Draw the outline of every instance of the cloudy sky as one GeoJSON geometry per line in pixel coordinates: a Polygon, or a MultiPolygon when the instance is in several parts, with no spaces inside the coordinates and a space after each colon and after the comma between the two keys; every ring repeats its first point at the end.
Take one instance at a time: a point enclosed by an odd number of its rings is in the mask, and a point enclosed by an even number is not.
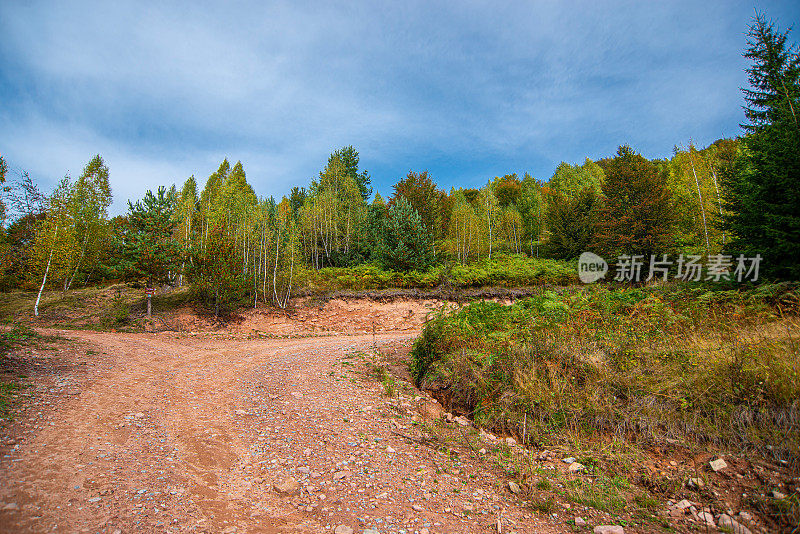
{"type": "Polygon", "coordinates": [[[705,145],[721,137],[737,135],[743,118],[740,88],[746,84],[745,32],[756,7],[785,28],[800,19],[800,7],[789,1],[625,2],[493,2],[190,2],[46,2],[7,0],[0,3],[0,151],[14,171],[27,170],[48,189],[64,174],[76,176],[94,153],[101,153],[110,168],[115,197],[112,213],[123,213],[127,200],[161,184],[181,183],[192,174],[202,183],[224,158],[242,161],[258,195],[281,195],[294,185],[306,185],[321,169],[331,151],[352,143],[381,195],[410,170],[428,170],[443,187],[481,185],[492,176],[525,171],[546,180],[560,161],[579,162],[612,154],[624,142],[651,158],[668,156],[676,143],[705,145]]]}

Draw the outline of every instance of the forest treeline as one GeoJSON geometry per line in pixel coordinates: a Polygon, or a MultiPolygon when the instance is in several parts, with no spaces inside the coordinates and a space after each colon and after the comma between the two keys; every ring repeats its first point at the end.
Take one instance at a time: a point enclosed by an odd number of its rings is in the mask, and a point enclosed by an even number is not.
{"type": "Polygon", "coordinates": [[[748,52],[751,89],[745,90],[747,124],[742,138],[719,140],[701,149],[690,141],[675,147],[671,159],[648,160],[626,144],[610,157],[573,164],[562,162],[546,182],[523,172],[490,178],[483,187],[441,189],[427,171],[411,171],[396,183],[387,199],[372,192],[370,174],[360,167],[359,152],[351,145],[335,151],[307,187],[295,187],[281,198],[259,197],[247,180],[243,163],[224,160],[202,185],[192,176],[180,186],[161,187],[129,205],[125,216],[108,217],[112,196],[108,168],[99,154],[91,159],[77,179],[63,178],[53,192],[46,195],[26,172],[9,173],[6,162],[0,160],[4,190],[0,239],[2,288],[63,289],[115,280],[142,281],[149,288],[157,284],[190,285],[197,300],[218,310],[232,305],[268,303],[285,308],[299,273],[333,267],[350,267],[368,263],[393,271],[424,271],[432,266],[490,260],[499,253],[571,260],[587,249],[609,257],[624,254],[761,254],[768,277],[800,278],[800,129],[796,113],[800,101],[799,64],[796,48],[769,22],[760,16],[751,27],[748,52]]]}

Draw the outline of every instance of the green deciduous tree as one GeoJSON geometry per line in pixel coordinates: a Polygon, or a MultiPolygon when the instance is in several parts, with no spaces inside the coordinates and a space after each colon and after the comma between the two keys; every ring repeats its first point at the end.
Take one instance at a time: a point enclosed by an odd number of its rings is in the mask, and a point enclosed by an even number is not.
{"type": "Polygon", "coordinates": [[[499,203],[489,183],[480,190],[479,203],[479,209],[480,217],[484,224],[485,230],[486,245],[485,247],[488,251],[488,259],[491,260],[495,240],[497,239],[497,227],[501,213],[499,203]]]}
{"type": "Polygon", "coordinates": [[[0,157],[0,276],[4,275],[9,263],[7,260],[7,255],[9,248],[5,230],[6,209],[4,200],[6,188],[3,184],[6,182],[7,168],[7,164],[1,155],[0,157]]]}
{"type": "Polygon", "coordinates": [[[628,146],[620,146],[614,158],[606,159],[600,162],[606,176],[602,188],[604,206],[600,210],[595,241],[596,248],[607,255],[630,254],[640,254],[648,258],[652,254],[670,253],[675,247],[674,230],[675,214],[671,191],[667,188],[668,172],[666,167],[660,167],[636,153],[628,146]]]}
{"type": "Polygon", "coordinates": [[[177,222],[175,236],[178,243],[181,255],[181,265],[178,283],[183,286],[186,269],[186,265],[187,261],[191,261],[191,253],[194,243],[194,235],[196,231],[196,221],[198,217],[197,211],[199,199],[197,191],[197,184],[193,175],[184,184],[178,197],[175,213],[175,217],[177,222]]]}
{"type": "Polygon", "coordinates": [[[81,174],[74,184],[70,199],[69,208],[71,212],[74,229],[74,233],[78,248],[72,252],[70,260],[71,266],[70,273],[64,278],[64,291],[68,290],[71,286],[75,277],[82,268],[91,273],[100,255],[101,249],[107,242],[108,216],[107,211],[112,199],[111,189],[109,179],[109,171],[100,155],[95,155],[86,166],[81,174]]]}
{"type": "Polygon", "coordinates": [[[540,243],[544,227],[544,220],[546,212],[543,197],[543,184],[539,181],[535,179],[529,174],[525,173],[520,185],[520,190],[517,202],[517,207],[520,213],[525,229],[525,233],[530,245],[530,256],[538,255],[534,249],[534,243],[540,243]]]}
{"type": "Polygon", "coordinates": [[[550,192],[547,209],[547,225],[550,233],[548,247],[550,254],[557,258],[572,259],[589,249],[595,237],[598,220],[598,214],[602,204],[600,195],[590,186],[570,196],[559,192],[550,192]]]}
{"type": "Polygon", "coordinates": [[[62,179],[51,196],[47,199],[45,217],[37,229],[30,260],[30,273],[32,277],[42,280],[34,307],[34,313],[38,318],[39,312],[39,305],[42,293],[48,283],[48,277],[52,280],[63,279],[70,271],[70,257],[75,248],[75,241],[74,230],[70,207],[72,188],[68,175],[62,179]]]}
{"type": "Polygon", "coordinates": [[[483,229],[475,208],[466,198],[462,191],[453,190],[450,194],[453,205],[449,221],[449,239],[450,251],[458,262],[465,264],[478,255],[480,251],[480,246],[482,239],[483,229]]]}
{"type": "Polygon", "coordinates": [[[227,312],[239,299],[243,286],[241,272],[233,240],[229,239],[229,231],[221,225],[214,225],[207,229],[204,247],[195,247],[189,272],[192,283],[192,291],[196,299],[203,303],[212,305],[215,317],[219,317],[220,312],[227,312]]]}
{"type": "Polygon", "coordinates": [[[549,185],[551,191],[569,197],[575,196],[585,189],[590,188],[599,194],[605,177],[602,169],[598,164],[587,158],[582,165],[571,165],[564,162],[559,164],[550,180],[549,185]]]}
{"type": "Polygon", "coordinates": [[[8,170],[7,164],[1,155],[0,158],[0,231],[4,226],[6,214],[6,209],[4,200],[6,188],[3,184],[6,182],[6,178],[8,170]]]}

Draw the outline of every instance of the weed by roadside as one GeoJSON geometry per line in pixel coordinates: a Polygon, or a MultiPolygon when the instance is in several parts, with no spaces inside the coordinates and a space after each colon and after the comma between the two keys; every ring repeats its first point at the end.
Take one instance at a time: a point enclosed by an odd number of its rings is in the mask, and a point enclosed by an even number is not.
{"type": "Polygon", "coordinates": [[[19,345],[35,340],[45,338],[28,326],[20,323],[13,323],[10,328],[6,329],[0,330],[0,358],[6,355],[10,350],[19,345]]]}

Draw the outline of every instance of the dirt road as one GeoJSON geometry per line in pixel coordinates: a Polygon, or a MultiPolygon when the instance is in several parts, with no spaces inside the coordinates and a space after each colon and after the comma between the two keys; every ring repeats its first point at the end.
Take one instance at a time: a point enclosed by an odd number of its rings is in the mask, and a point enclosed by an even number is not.
{"type": "MultiPolygon", "coordinates": [[[[0,464],[0,532],[196,532],[229,533],[337,532],[416,532],[497,532],[498,519],[504,532],[553,532],[566,529],[536,518],[515,504],[505,482],[488,467],[488,459],[470,452],[444,454],[432,446],[402,437],[419,435],[412,410],[414,391],[392,398],[384,396],[382,383],[358,376],[360,355],[373,349],[373,336],[346,336],[272,340],[167,334],[122,334],[67,331],[60,334],[74,341],[69,357],[31,389],[24,412],[3,430],[0,464]],[[275,489],[291,476],[284,488],[286,495],[275,489]]],[[[411,343],[410,333],[379,335],[376,343],[389,355],[411,343]]]]}

